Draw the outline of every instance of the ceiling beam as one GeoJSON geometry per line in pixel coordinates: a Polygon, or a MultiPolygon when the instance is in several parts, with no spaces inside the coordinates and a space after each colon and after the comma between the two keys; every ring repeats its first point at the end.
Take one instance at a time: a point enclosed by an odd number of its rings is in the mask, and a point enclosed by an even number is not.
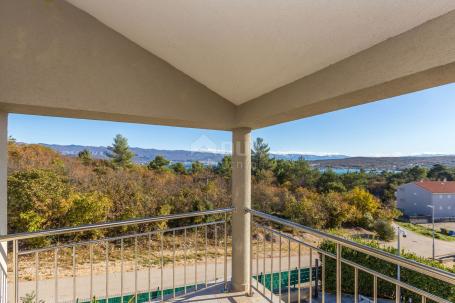
{"type": "Polygon", "coordinates": [[[230,129],[234,123],[236,107],[227,100],[106,26],[91,16],[64,1],[26,0],[0,1],[0,110],[19,113],[120,121],[215,129],[230,129]]]}
{"type": "Polygon", "coordinates": [[[445,84],[455,82],[455,10],[397,36],[387,40],[324,69],[245,103],[238,107],[236,126],[241,127],[259,128],[279,123],[307,117],[399,95],[445,84]]]}

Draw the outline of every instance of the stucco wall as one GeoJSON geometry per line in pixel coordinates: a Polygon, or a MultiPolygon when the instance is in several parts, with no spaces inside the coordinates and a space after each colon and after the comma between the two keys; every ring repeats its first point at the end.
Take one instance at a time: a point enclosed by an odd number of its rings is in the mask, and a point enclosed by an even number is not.
{"type": "Polygon", "coordinates": [[[405,215],[412,216],[422,215],[427,216],[431,215],[431,209],[426,206],[432,203],[432,197],[431,193],[418,186],[413,183],[403,185],[398,188],[396,193],[397,203],[397,207],[404,212],[405,215]]]}
{"type": "Polygon", "coordinates": [[[451,218],[455,217],[455,193],[451,194],[433,194],[432,200],[435,207],[435,217],[436,219],[441,218],[451,218]]]}
{"type": "Polygon", "coordinates": [[[236,107],[231,103],[159,58],[107,27],[91,16],[64,1],[24,0],[0,1],[0,110],[12,112],[134,122],[205,128],[220,129],[229,129],[233,124],[236,107]]]}

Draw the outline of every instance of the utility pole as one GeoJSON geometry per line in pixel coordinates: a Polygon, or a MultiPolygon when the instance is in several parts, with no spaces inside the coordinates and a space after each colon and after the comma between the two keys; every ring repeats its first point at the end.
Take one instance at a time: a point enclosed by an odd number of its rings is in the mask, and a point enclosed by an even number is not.
{"type": "MultiPolygon", "coordinates": [[[[407,235],[405,231],[403,230],[398,226],[397,229],[397,255],[400,256],[401,254],[401,241],[400,241],[401,236],[406,237],[407,235]]],[[[401,270],[400,265],[397,265],[397,280],[400,281],[401,279],[401,270]]]]}
{"type": "Polygon", "coordinates": [[[435,209],[434,205],[428,205],[426,206],[432,209],[432,235],[433,239],[432,246],[432,259],[435,260],[435,228],[434,215],[435,209]]]}

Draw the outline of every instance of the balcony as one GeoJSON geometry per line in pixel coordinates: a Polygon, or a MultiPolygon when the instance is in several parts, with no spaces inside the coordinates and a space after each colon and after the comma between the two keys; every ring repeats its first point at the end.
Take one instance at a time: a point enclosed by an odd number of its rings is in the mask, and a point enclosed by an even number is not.
{"type": "Polygon", "coordinates": [[[445,285],[452,290],[455,282],[454,274],[421,264],[354,242],[251,209],[242,210],[243,216],[252,216],[247,259],[249,268],[238,268],[237,261],[232,262],[232,247],[239,247],[238,239],[232,233],[232,217],[240,211],[230,208],[97,224],[2,236],[0,241],[9,245],[8,302],[139,302],[158,302],[165,301],[188,302],[351,302],[401,302],[410,298],[422,302],[451,302],[441,293],[435,293],[434,288],[416,287],[410,277],[426,277],[445,285]],[[351,260],[352,252],[363,255],[378,262],[385,262],[401,271],[401,279],[383,273],[379,270],[351,260]],[[249,275],[246,291],[232,290],[232,272],[238,270],[246,271],[249,275]]]}
{"type": "Polygon", "coordinates": [[[8,47],[0,48],[0,243],[0,302],[87,302],[91,300],[118,302],[235,300],[306,301],[335,302],[368,300],[372,301],[412,299],[422,301],[447,302],[455,300],[455,275],[266,214],[251,209],[251,130],[304,118],[440,85],[455,82],[455,5],[450,1],[420,7],[408,1],[385,2],[378,5],[370,1],[345,1],[328,5],[320,1],[278,1],[263,5],[237,5],[231,1],[215,1],[209,5],[178,1],[92,1],[0,1],[0,42],[8,47]],[[7,234],[7,212],[8,113],[31,114],[232,131],[232,208],[20,234],[7,234]],[[366,262],[357,263],[355,256],[366,262]]]}

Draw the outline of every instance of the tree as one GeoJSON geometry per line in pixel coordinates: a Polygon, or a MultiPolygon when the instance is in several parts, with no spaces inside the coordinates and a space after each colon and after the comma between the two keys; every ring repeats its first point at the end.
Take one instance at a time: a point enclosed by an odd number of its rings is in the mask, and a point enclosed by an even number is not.
{"type": "Polygon", "coordinates": [[[61,227],[65,226],[64,217],[70,206],[66,203],[70,193],[70,188],[67,180],[63,178],[54,172],[46,170],[35,169],[28,171],[23,171],[15,173],[8,177],[8,212],[9,228],[15,232],[27,232],[45,229],[61,227]]]}
{"type": "Polygon", "coordinates": [[[107,156],[112,159],[112,162],[116,165],[122,167],[130,167],[132,164],[132,158],[134,157],[134,153],[129,149],[128,143],[128,139],[119,134],[117,134],[112,145],[108,148],[110,152],[106,153],[107,156]]]}
{"type": "Polygon", "coordinates": [[[171,162],[164,157],[160,155],[157,155],[148,165],[148,167],[149,169],[157,171],[162,172],[166,170],[168,165],[171,162]]]}
{"type": "Polygon", "coordinates": [[[232,169],[232,157],[229,155],[227,155],[222,158],[222,159],[218,164],[215,169],[215,172],[220,175],[226,177],[224,178],[229,178],[231,177],[232,169]]]}
{"type": "Polygon", "coordinates": [[[445,180],[452,181],[454,180],[454,176],[453,172],[449,171],[451,170],[445,166],[440,164],[437,164],[432,167],[428,173],[428,177],[433,180],[445,180]]]}
{"type": "Polygon", "coordinates": [[[92,156],[91,152],[87,149],[85,149],[78,153],[78,157],[82,162],[82,163],[86,165],[90,163],[92,160],[92,156]]]}
{"type": "Polygon", "coordinates": [[[356,187],[345,195],[346,201],[351,204],[354,208],[351,216],[350,217],[350,223],[354,226],[358,226],[366,228],[371,229],[375,219],[378,215],[381,208],[381,204],[380,201],[366,190],[360,187],[356,187]]]}
{"type": "Polygon", "coordinates": [[[191,173],[193,174],[197,174],[203,171],[204,169],[204,167],[202,163],[198,161],[194,161],[196,162],[192,162],[191,173]]]}
{"type": "Polygon", "coordinates": [[[251,155],[252,167],[252,172],[254,176],[258,179],[264,179],[269,171],[273,169],[275,165],[275,160],[271,159],[269,153],[271,148],[266,144],[262,138],[257,138],[253,145],[252,156],[251,155]]]}
{"type": "Polygon", "coordinates": [[[180,174],[184,174],[186,173],[186,169],[184,165],[181,162],[177,162],[173,164],[172,163],[171,168],[175,173],[180,174]]]}
{"type": "Polygon", "coordinates": [[[347,190],[341,181],[340,177],[334,171],[330,169],[327,170],[323,172],[316,184],[318,191],[322,193],[335,192],[343,192],[347,190]]]}

